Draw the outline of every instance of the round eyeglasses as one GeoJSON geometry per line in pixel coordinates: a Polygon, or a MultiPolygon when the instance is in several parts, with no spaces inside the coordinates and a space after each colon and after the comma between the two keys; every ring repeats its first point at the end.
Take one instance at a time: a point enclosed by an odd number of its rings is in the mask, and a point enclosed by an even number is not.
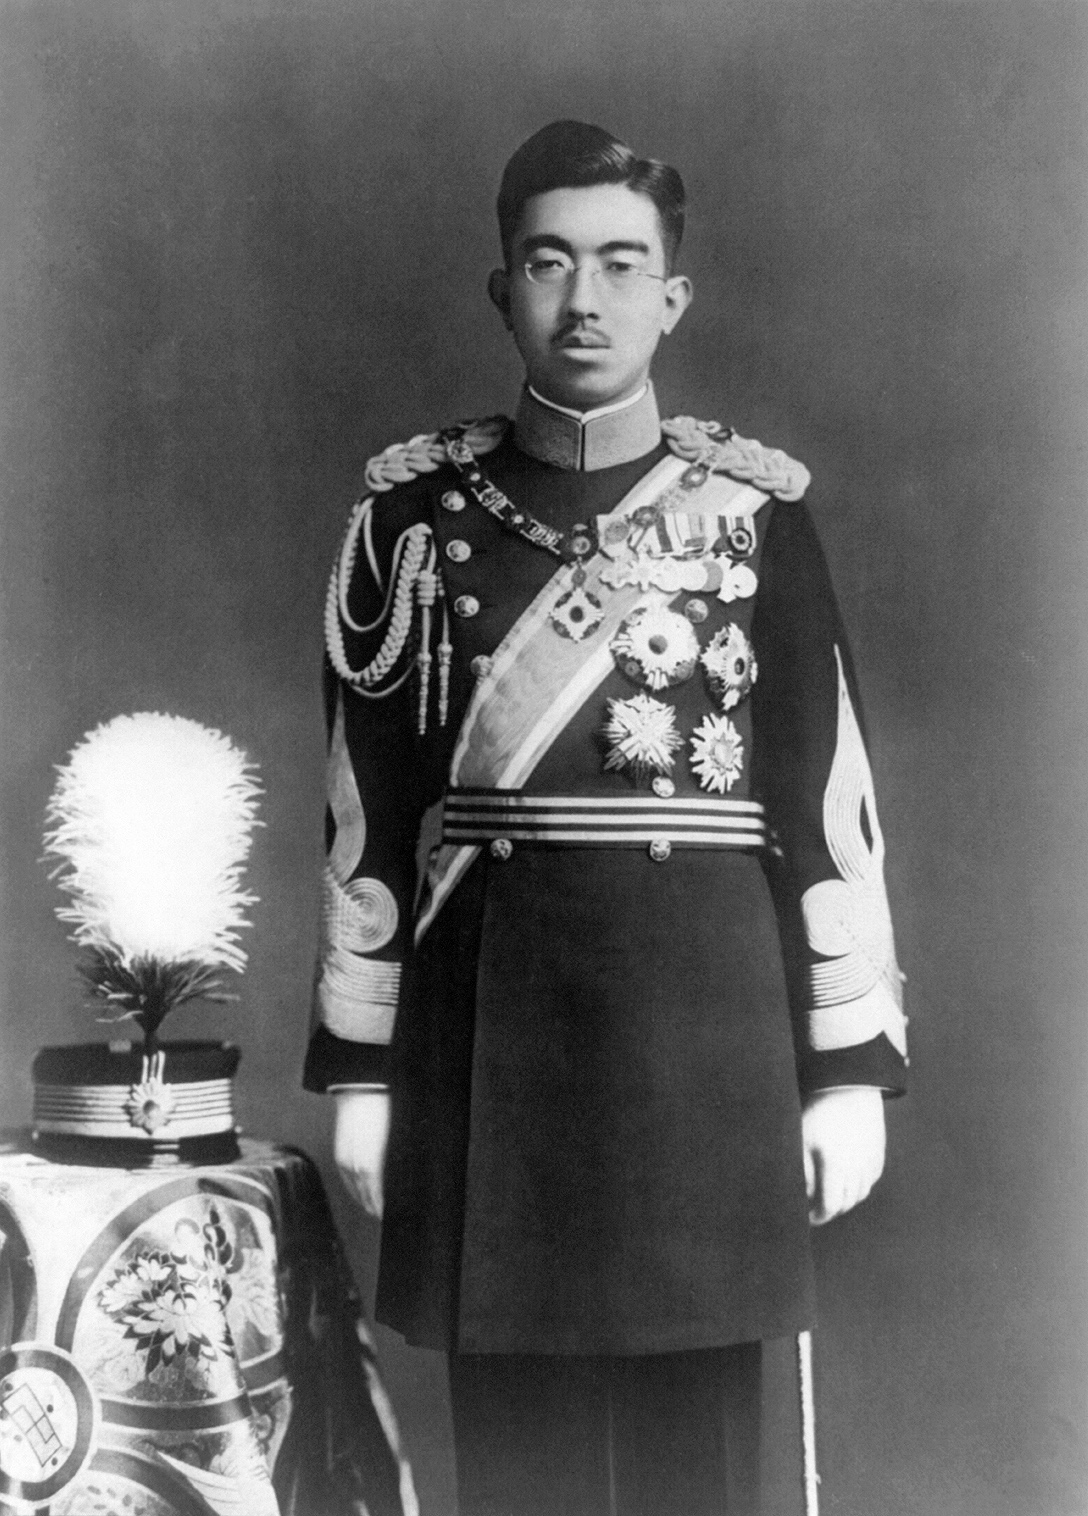
{"type": "MultiPolygon", "coordinates": [[[[653,274],[626,259],[612,258],[597,267],[590,267],[590,277],[599,280],[612,295],[631,296],[644,287],[640,281],[647,280],[666,282],[669,277],[653,274]]],[[[525,275],[530,282],[539,287],[556,290],[568,288],[580,268],[590,266],[576,263],[564,254],[550,252],[529,260],[524,265],[525,275]]]]}

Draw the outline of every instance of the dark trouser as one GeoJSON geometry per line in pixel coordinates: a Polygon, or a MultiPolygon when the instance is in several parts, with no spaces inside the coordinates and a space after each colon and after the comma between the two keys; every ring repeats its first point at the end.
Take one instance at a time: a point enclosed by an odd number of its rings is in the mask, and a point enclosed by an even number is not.
{"type": "Polygon", "coordinates": [[[460,1516],[723,1516],[758,1516],[761,1344],[751,1343],[726,1348],[633,1357],[450,1354],[450,1377],[460,1516]]]}

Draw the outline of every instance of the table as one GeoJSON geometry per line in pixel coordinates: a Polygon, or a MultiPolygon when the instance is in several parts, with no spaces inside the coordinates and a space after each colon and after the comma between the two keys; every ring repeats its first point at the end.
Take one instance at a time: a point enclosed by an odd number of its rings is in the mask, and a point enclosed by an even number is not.
{"type": "Polygon", "coordinates": [[[362,1310],[314,1164],[301,1152],[243,1138],[240,1159],[227,1164],[148,1170],[88,1167],[48,1162],[19,1140],[0,1143],[0,1514],[35,1511],[61,1516],[416,1516],[418,1508],[362,1310]]]}

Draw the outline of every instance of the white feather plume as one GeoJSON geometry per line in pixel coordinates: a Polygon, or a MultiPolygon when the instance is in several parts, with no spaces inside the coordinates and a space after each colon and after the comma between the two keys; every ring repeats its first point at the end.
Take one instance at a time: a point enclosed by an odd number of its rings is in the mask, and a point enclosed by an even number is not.
{"type": "Polygon", "coordinates": [[[229,967],[241,971],[247,958],[238,941],[239,929],[250,926],[243,913],[257,898],[241,890],[243,864],[250,850],[259,790],[253,764],[225,735],[184,718],[154,712],[118,717],[86,734],[62,767],[47,810],[46,856],[60,860],[56,870],[59,887],[72,899],[56,913],[75,928],[71,938],[81,946],[117,954],[125,966],[142,959],[229,967]]]}

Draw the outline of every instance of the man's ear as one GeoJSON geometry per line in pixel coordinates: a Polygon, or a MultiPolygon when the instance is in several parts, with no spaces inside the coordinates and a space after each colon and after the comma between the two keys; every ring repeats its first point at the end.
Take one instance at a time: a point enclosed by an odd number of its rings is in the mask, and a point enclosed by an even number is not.
{"type": "Polygon", "coordinates": [[[662,321],[662,331],[667,334],[672,331],[692,301],[694,293],[691,280],[685,276],[675,276],[668,279],[664,287],[665,299],[665,309],[662,321]]]}
{"type": "Polygon", "coordinates": [[[510,298],[509,275],[505,268],[496,268],[491,271],[488,281],[488,293],[491,300],[502,317],[504,324],[508,330],[512,330],[512,321],[510,311],[510,298]]]}

